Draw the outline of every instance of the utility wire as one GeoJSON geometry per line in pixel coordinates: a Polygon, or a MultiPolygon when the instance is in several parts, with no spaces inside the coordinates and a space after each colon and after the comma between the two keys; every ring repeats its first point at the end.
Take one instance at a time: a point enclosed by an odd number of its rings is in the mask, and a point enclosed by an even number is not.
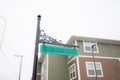
{"type": "Polygon", "coordinates": [[[12,70],[12,71],[15,75],[16,77],[16,74],[8,59],[3,49],[2,50],[2,46],[5,34],[6,26],[7,22],[5,18],[2,16],[0,16],[0,18],[4,21],[4,25],[2,37],[0,43],[0,50],[8,64],[11,68],[10,70],[12,70]]]}
{"type": "Polygon", "coordinates": [[[0,42],[0,49],[1,47],[4,39],[6,27],[7,22],[5,18],[1,16],[0,17],[4,22],[4,27],[3,31],[2,38],[0,42]]]}

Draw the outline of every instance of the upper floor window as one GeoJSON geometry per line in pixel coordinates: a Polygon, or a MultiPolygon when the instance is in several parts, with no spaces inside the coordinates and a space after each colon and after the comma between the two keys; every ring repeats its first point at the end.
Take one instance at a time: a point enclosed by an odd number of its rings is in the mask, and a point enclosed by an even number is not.
{"type": "Polygon", "coordinates": [[[76,78],[76,68],[74,63],[73,65],[69,67],[70,76],[70,80],[72,80],[76,78]]]}
{"type": "Polygon", "coordinates": [[[87,75],[89,77],[95,77],[96,76],[96,72],[98,77],[103,77],[103,73],[101,63],[99,62],[95,62],[96,70],[95,72],[95,70],[94,63],[92,62],[86,62],[87,75]]]}
{"type": "Polygon", "coordinates": [[[90,52],[91,54],[92,50],[93,48],[93,53],[99,53],[98,46],[96,42],[91,42],[83,41],[84,51],[85,52],[90,52]],[[96,45],[93,47],[92,49],[92,45],[96,45]]]}

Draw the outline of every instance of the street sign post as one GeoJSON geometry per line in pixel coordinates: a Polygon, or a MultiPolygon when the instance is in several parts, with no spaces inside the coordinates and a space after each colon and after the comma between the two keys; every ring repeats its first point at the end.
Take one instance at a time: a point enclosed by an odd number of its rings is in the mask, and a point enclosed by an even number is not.
{"type": "Polygon", "coordinates": [[[40,47],[39,52],[43,54],[55,54],[69,56],[78,56],[78,52],[76,48],[74,47],[69,47],[58,45],[44,44],[40,45],[40,47]]]}
{"type": "Polygon", "coordinates": [[[62,44],[60,41],[58,41],[55,39],[45,34],[44,32],[44,34],[40,33],[45,31],[43,30],[41,30],[40,25],[41,16],[39,15],[38,14],[37,27],[36,35],[35,48],[34,56],[33,67],[32,80],[36,80],[37,68],[38,54],[38,53],[47,54],[56,54],[70,56],[78,56],[78,52],[76,48],[77,47],[79,46],[76,46],[62,44]],[[40,46],[38,46],[39,43],[44,43],[40,46]]]}

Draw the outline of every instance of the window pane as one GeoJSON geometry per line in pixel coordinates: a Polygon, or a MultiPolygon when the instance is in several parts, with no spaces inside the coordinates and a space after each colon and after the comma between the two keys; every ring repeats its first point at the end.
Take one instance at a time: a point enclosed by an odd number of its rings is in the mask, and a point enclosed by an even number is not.
{"type": "Polygon", "coordinates": [[[71,74],[72,71],[72,68],[69,68],[71,74]]]}
{"type": "Polygon", "coordinates": [[[93,51],[97,52],[97,47],[95,47],[97,46],[93,47],[93,51]]]}
{"type": "Polygon", "coordinates": [[[70,73],[70,78],[72,78],[72,73],[70,73]]]}
{"type": "Polygon", "coordinates": [[[99,70],[100,70],[100,64],[97,64],[96,62],[96,69],[99,70]]]}
{"type": "Polygon", "coordinates": [[[75,71],[75,67],[74,65],[72,70],[75,71]]]}
{"type": "Polygon", "coordinates": [[[93,69],[93,63],[87,63],[88,70],[89,69],[93,69]]]}
{"type": "Polygon", "coordinates": [[[91,75],[95,75],[94,70],[88,70],[88,74],[91,75]]]}
{"type": "Polygon", "coordinates": [[[97,74],[98,75],[102,75],[101,70],[96,70],[97,74]]]}
{"type": "Polygon", "coordinates": [[[85,46],[85,50],[87,51],[91,51],[91,48],[89,46],[85,46]]]}
{"type": "Polygon", "coordinates": [[[75,72],[73,72],[73,77],[75,77],[75,72]]]}

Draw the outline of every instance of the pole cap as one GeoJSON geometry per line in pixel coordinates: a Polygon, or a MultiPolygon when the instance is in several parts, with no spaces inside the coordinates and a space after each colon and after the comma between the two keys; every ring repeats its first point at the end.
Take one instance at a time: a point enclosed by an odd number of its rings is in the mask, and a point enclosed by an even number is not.
{"type": "Polygon", "coordinates": [[[41,18],[41,15],[38,15],[38,18],[41,18]]]}

